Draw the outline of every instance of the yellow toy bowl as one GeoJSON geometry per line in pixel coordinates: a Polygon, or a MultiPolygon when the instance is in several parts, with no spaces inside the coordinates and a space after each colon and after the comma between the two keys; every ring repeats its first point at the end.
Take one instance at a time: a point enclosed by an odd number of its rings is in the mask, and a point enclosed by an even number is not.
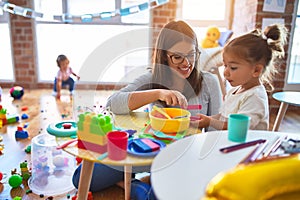
{"type": "Polygon", "coordinates": [[[168,119],[155,110],[154,109],[149,113],[150,121],[151,126],[153,130],[160,131],[165,133],[169,133],[180,132],[187,130],[189,128],[190,120],[191,113],[187,110],[186,110],[179,108],[162,108],[171,118],[172,119],[168,119]]]}

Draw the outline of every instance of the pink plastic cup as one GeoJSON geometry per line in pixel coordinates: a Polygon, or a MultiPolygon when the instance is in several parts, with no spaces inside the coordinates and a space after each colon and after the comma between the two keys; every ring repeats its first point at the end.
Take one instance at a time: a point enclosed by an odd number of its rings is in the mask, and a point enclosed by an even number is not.
{"type": "Polygon", "coordinates": [[[107,140],[108,138],[107,146],[108,154],[108,158],[112,160],[121,160],[125,159],[127,155],[127,151],[128,139],[129,135],[127,132],[123,131],[112,131],[108,133],[107,134],[107,140]]]}

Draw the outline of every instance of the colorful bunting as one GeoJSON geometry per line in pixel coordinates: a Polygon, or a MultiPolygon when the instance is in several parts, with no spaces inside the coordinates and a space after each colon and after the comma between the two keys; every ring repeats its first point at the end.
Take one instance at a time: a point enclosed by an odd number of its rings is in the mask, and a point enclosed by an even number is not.
{"type": "MultiPolygon", "coordinates": [[[[77,15],[73,15],[68,13],[64,13],[61,15],[54,15],[53,18],[55,20],[65,22],[72,22],[74,18],[79,18],[83,22],[92,22],[93,20],[94,19],[99,18],[102,20],[109,20],[114,17],[117,16],[125,16],[137,13],[148,9],[152,9],[158,6],[168,3],[168,0],[150,0],[150,1],[142,3],[142,4],[131,6],[126,8],[118,9],[114,11],[111,11],[91,14],[77,15]]],[[[23,16],[29,18],[43,18],[44,14],[39,12],[37,12],[29,8],[20,7],[13,4],[1,1],[0,2],[0,7],[4,12],[8,12],[12,14],[23,16]]]]}

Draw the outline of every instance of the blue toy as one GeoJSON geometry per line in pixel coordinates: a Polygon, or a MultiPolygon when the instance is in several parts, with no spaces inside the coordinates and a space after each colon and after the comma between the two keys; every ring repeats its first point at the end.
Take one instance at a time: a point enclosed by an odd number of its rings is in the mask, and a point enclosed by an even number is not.
{"type": "Polygon", "coordinates": [[[77,134],[77,124],[75,122],[71,121],[65,121],[63,122],[50,124],[47,128],[47,132],[52,135],[59,137],[69,137],[76,136],[77,134]]]}
{"type": "Polygon", "coordinates": [[[15,138],[17,138],[24,139],[29,137],[28,132],[24,130],[23,129],[20,125],[19,127],[18,125],[17,130],[15,133],[15,138]]]}

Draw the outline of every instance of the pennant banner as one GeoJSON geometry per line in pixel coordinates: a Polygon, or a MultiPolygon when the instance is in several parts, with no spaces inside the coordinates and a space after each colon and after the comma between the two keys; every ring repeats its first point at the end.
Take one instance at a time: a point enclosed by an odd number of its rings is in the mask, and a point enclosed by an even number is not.
{"type": "MultiPolygon", "coordinates": [[[[150,0],[152,1],[145,2],[141,4],[132,6],[130,7],[119,9],[112,11],[98,13],[79,15],[74,15],[67,13],[65,13],[61,15],[54,15],[52,19],[64,22],[71,22],[75,19],[81,19],[82,22],[91,22],[94,20],[92,19],[108,20],[114,17],[119,16],[125,16],[137,13],[143,11],[155,8],[155,7],[168,3],[168,0],[150,0]]],[[[1,1],[0,2],[0,7],[3,11],[29,18],[43,18],[44,14],[39,12],[37,12],[29,8],[20,7],[13,4],[1,1]]]]}

